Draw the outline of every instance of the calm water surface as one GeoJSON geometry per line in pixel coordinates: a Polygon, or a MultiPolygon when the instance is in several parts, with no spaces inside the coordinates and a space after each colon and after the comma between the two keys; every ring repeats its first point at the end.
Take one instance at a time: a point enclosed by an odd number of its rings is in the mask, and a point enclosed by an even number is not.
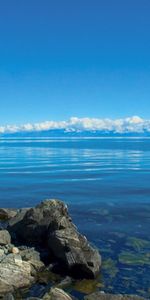
{"type": "MultiPolygon", "coordinates": [[[[34,205],[43,199],[48,198],[60,198],[68,203],[70,212],[74,220],[80,229],[95,246],[99,248],[103,259],[103,265],[100,277],[98,283],[91,283],[91,289],[100,289],[111,292],[122,292],[143,295],[148,298],[150,297],[150,139],[146,139],[136,138],[132,139],[124,138],[102,138],[98,139],[12,139],[0,139],[0,207],[28,207],[34,205]]],[[[87,292],[87,282],[84,282],[77,285],[73,292],[82,298],[83,293],[87,292]]]]}

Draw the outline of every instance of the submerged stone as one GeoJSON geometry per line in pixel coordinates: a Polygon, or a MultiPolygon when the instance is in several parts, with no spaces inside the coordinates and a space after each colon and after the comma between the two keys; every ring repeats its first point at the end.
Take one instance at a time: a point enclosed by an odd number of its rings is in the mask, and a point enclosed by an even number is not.
{"type": "Polygon", "coordinates": [[[50,292],[46,293],[42,299],[45,300],[73,300],[73,298],[61,289],[57,288],[51,288],[50,292]]]}
{"type": "Polygon", "coordinates": [[[84,300],[144,300],[144,298],[132,295],[120,295],[122,294],[117,295],[113,294],[109,294],[102,292],[97,292],[90,295],[86,296],[85,296],[84,300]]]}
{"type": "Polygon", "coordinates": [[[112,278],[115,277],[119,270],[118,269],[116,266],[116,262],[110,258],[107,258],[109,259],[103,261],[102,266],[102,270],[108,274],[110,274],[108,275],[112,278]]]}
{"type": "Polygon", "coordinates": [[[119,262],[123,264],[136,265],[150,265],[150,257],[144,254],[136,253],[136,254],[131,252],[125,251],[123,251],[119,256],[119,262]]]}
{"type": "Polygon", "coordinates": [[[140,251],[145,249],[148,248],[150,249],[150,241],[134,237],[129,237],[127,240],[127,241],[126,245],[131,247],[136,251],[140,251]]]}
{"type": "Polygon", "coordinates": [[[98,288],[103,287],[103,284],[99,282],[96,280],[88,280],[84,279],[80,281],[78,281],[74,284],[73,289],[80,292],[84,294],[89,294],[95,292],[98,288]]]}

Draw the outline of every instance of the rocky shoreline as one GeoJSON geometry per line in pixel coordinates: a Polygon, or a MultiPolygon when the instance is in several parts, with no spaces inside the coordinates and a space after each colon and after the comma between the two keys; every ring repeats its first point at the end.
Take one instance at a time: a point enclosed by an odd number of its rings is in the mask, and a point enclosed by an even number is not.
{"type": "MultiPolygon", "coordinates": [[[[73,300],[75,298],[64,291],[65,287],[71,285],[74,280],[81,279],[85,279],[89,280],[94,279],[98,276],[101,266],[101,257],[98,250],[90,245],[85,236],[79,233],[77,228],[73,223],[68,213],[68,208],[62,201],[53,199],[43,201],[35,207],[16,210],[12,209],[0,208],[0,215],[1,224],[0,233],[0,299],[8,300],[21,299],[26,299],[30,300],[34,299],[53,300],[73,300]],[[28,296],[28,292],[25,292],[41,280],[44,284],[40,297],[34,297],[28,296]],[[58,276],[57,283],[50,279],[54,276],[58,276]]],[[[106,300],[145,299],[141,297],[128,295],[114,295],[106,294],[102,291],[98,291],[84,297],[84,300],[106,300]]]]}

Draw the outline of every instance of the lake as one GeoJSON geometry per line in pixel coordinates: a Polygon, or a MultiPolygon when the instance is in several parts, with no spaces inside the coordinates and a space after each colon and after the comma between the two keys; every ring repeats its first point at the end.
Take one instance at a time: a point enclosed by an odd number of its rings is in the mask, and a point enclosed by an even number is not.
{"type": "MultiPolygon", "coordinates": [[[[0,139],[0,207],[30,207],[36,205],[39,201],[49,198],[56,198],[64,200],[67,203],[74,222],[76,223],[79,229],[95,246],[99,248],[103,261],[102,271],[97,283],[90,289],[101,289],[108,292],[114,292],[136,294],[149,298],[150,294],[149,280],[150,276],[150,169],[150,139],[146,138],[81,138],[38,139],[0,139]]],[[[72,292],[82,296],[86,289],[84,281],[84,286],[80,285],[72,292]]]]}

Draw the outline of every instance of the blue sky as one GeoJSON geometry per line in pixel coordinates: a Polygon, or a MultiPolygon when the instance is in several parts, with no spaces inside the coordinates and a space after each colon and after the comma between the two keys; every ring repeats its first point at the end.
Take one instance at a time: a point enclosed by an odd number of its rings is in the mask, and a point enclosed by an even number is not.
{"type": "Polygon", "coordinates": [[[39,122],[47,120],[65,120],[72,116],[95,118],[123,118],[129,116],[138,115],[145,119],[150,117],[150,17],[150,0],[89,0],[54,0],[0,0],[0,6],[0,125],[13,124],[20,124],[30,122],[39,122]]]}

